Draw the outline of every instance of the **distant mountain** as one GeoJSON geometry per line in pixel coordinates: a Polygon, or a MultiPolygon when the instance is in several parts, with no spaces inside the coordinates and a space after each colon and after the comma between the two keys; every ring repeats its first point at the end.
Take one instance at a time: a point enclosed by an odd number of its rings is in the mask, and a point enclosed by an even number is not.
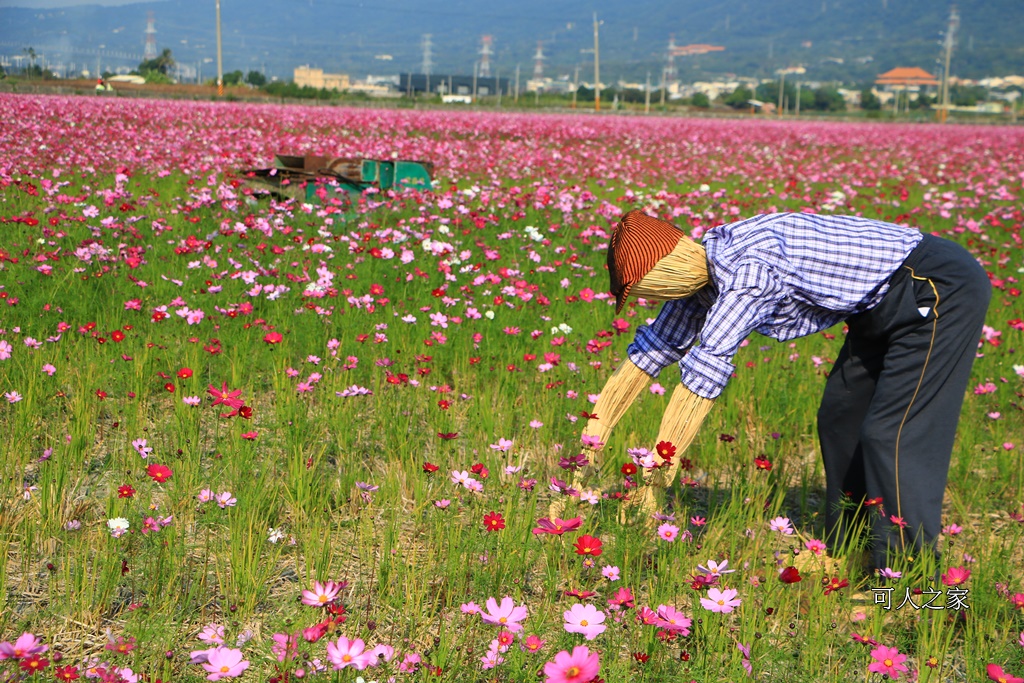
{"type": "MultiPolygon", "coordinates": [[[[567,75],[578,65],[589,81],[593,62],[593,12],[600,20],[601,81],[660,79],[670,35],[678,45],[705,43],[723,46],[725,51],[675,59],[680,78],[685,81],[728,73],[768,77],[778,68],[803,65],[807,70],[804,80],[864,81],[895,66],[919,66],[935,73],[950,6],[930,0],[703,0],[634,0],[630,2],[607,0],[493,0],[486,5],[476,0],[429,3],[411,0],[221,0],[225,71],[256,69],[287,80],[296,65],[306,64],[356,77],[422,70],[424,34],[430,34],[432,73],[470,74],[479,57],[481,34],[493,35],[491,70],[511,77],[518,64],[523,80],[532,76],[538,41],[543,42],[545,76],[567,75]]],[[[170,48],[180,64],[200,68],[205,78],[215,71],[214,0],[168,0],[116,6],[78,5],[60,9],[18,8],[4,0],[0,8],[0,55],[18,56],[29,46],[49,61],[95,69],[99,49],[102,68],[137,65],[143,52],[147,13],[153,11],[158,49],[170,48]]],[[[961,23],[951,73],[965,78],[1024,72],[1024,3],[1020,0],[960,0],[961,23]]]]}

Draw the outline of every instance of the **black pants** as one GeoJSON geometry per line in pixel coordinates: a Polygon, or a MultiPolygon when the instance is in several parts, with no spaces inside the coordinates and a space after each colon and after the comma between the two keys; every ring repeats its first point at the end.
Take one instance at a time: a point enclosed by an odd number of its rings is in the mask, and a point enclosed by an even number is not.
{"type": "Polygon", "coordinates": [[[992,289],[985,271],[967,251],[954,242],[927,235],[891,279],[889,291],[873,309],[848,319],[849,333],[828,379],[817,421],[826,478],[828,544],[832,547],[844,543],[856,513],[868,514],[874,567],[885,568],[890,549],[916,555],[924,548],[932,548],[941,528],[941,511],[956,428],[992,289]]]}

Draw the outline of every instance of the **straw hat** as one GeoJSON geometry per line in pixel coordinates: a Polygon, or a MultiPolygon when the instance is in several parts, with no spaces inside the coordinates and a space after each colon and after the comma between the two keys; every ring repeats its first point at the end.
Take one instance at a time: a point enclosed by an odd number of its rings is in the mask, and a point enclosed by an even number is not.
{"type": "Polygon", "coordinates": [[[612,232],[607,259],[612,294],[616,297],[616,313],[620,312],[630,294],[657,299],[674,299],[690,296],[706,284],[708,280],[706,257],[703,247],[692,240],[671,224],[645,214],[637,209],[627,213],[612,232]]]}

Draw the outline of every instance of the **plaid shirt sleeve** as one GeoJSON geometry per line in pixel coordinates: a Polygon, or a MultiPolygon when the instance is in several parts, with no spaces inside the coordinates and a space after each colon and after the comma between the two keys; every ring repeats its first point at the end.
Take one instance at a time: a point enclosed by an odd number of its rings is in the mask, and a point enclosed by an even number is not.
{"type": "Polygon", "coordinates": [[[701,332],[700,344],[680,360],[681,380],[684,385],[699,396],[709,399],[718,398],[735,369],[732,359],[742,342],[753,330],[771,319],[776,308],[785,295],[785,290],[776,273],[762,262],[747,261],[739,264],[726,283],[721,284],[720,294],[710,309],[701,332]]]}
{"type": "Polygon", "coordinates": [[[656,319],[652,324],[638,327],[633,343],[626,350],[631,361],[651,377],[656,379],[663,368],[679,361],[694,342],[704,323],[708,310],[699,295],[686,298],[671,300],[664,303],[656,319]]]}

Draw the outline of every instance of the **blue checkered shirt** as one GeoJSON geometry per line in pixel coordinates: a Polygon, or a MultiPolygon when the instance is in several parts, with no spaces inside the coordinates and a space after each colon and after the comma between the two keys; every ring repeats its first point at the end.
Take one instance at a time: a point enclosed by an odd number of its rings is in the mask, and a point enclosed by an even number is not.
{"type": "Polygon", "coordinates": [[[688,298],[666,301],[654,323],[639,327],[627,354],[632,362],[655,379],[663,368],[678,360],[683,384],[696,394],[713,400],[721,393],[736,367],[730,362],[743,341],[753,330],[783,342],[825,329],[878,303],[887,291],[889,279],[923,237],[918,230],[859,217],[788,213],[764,215],[710,229],[703,239],[709,270],[709,284],[688,298]]]}

